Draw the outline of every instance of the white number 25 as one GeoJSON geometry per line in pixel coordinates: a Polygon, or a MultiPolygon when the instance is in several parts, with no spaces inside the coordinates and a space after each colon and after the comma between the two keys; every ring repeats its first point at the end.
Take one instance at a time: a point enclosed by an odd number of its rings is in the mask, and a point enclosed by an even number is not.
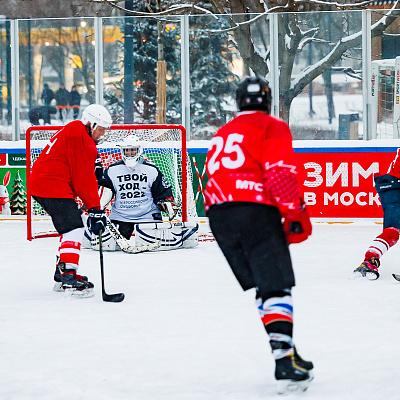
{"type": "Polygon", "coordinates": [[[220,168],[220,162],[215,160],[222,151],[225,154],[235,154],[235,156],[231,158],[231,156],[226,156],[221,158],[221,162],[223,166],[228,169],[235,169],[241,167],[245,161],[245,157],[243,152],[239,144],[243,142],[244,136],[237,133],[233,133],[227,136],[226,143],[222,137],[215,137],[211,140],[211,144],[210,148],[217,147],[214,153],[211,157],[208,163],[208,169],[210,174],[212,174],[220,168]]]}

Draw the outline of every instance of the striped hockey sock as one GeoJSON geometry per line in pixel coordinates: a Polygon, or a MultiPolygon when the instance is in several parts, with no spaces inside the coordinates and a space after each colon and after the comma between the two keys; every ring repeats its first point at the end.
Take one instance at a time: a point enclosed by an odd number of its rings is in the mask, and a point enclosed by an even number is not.
{"type": "Polygon", "coordinates": [[[66,269],[72,269],[77,270],[79,265],[80,252],[81,248],[82,237],[83,237],[84,228],[78,228],[73,230],[62,235],[60,239],[60,243],[59,252],[60,262],[65,263],[66,269]]]}
{"type": "Polygon", "coordinates": [[[399,238],[399,230],[391,227],[392,228],[385,228],[380,235],[375,238],[365,254],[365,260],[367,261],[374,257],[381,258],[383,254],[387,251],[398,242],[399,238]]]}
{"type": "Polygon", "coordinates": [[[269,336],[272,352],[276,360],[287,356],[293,354],[293,342],[292,338],[293,328],[293,311],[292,298],[290,294],[288,294],[281,297],[273,297],[269,298],[264,301],[260,298],[256,299],[256,303],[264,326],[269,336]]]}

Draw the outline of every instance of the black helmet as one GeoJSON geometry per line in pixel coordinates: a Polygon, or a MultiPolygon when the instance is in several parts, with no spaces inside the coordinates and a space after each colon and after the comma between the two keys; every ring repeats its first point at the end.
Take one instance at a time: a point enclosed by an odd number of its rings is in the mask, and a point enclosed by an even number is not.
{"type": "Polygon", "coordinates": [[[271,108],[271,91],[267,81],[262,78],[258,77],[249,77],[247,76],[240,82],[236,92],[236,100],[239,111],[250,110],[259,110],[264,111],[270,114],[271,108]]]}

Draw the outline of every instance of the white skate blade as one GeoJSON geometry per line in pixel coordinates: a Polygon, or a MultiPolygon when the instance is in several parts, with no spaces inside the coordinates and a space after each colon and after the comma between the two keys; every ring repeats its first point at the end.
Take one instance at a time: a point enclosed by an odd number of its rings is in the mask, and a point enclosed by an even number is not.
{"type": "Polygon", "coordinates": [[[65,294],[73,297],[80,298],[88,298],[93,297],[95,293],[93,288],[81,290],[79,290],[72,288],[65,288],[64,290],[65,294]]]}
{"type": "Polygon", "coordinates": [[[360,279],[373,280],[377,280],[379,277],[380,276],[372,272],[365,272],[365,277],[361,272],[357,271],[354,271],[353,274],[353,279],[362,280],[360,279]]]}
{"type": "Polygon", "coordinates": [[[278,380],[277,383],[277,390],[278,394],[282,394],[294,392],[303,392],[307,390],[310,384],[314,377],[310,377],[309,379],[301,381],[287,380],[278,380]]]}
{"type": "Polygon", "coordinates": [[[64,292],[64,288],[63,290],[61,282],[55,282],[53,289],[54,292],[64,292]]]}

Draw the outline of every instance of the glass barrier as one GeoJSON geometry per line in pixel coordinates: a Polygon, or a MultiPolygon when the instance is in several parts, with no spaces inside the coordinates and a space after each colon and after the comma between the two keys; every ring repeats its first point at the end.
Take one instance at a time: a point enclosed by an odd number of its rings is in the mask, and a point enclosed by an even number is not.
{"type": "Polygon", "coordinates": [[[159,20],[155,18],[119,17],[119,18],[103,18],[103,68],[104,102],[107,107],[112,112],[115,123],[135,123],[139,124],[172,123],[181,123],[181,83],[180,22],[179,18],[170,17],[159,20]],[[157,107],[160,103],[164,104],[157,117],[157,107]],[[158,81],[165,83],[157,85],[158,81]]]}
{"type": "Polygon", "coordinates": [[[265,75],[274,90],[280,89],[275,113],[289,123],[295,139],[365,139],[365,99],[371,99],[372,138],[399,138],[400,101],[396,101],[396,72],[400,67],[396,62],[400,25],[395,17],[387,17],[388,27],[380,28],[374,24],[387,14],[389,10],[374,10],[370,12],[372,29],[371,49],[372,61],[363,62],[362,44],[367,34],[362,31],[365,11],[358,11],[229,15],[198,15],[188,17],[189,29],[184,31],[181,15],[160,18],[134,17],[103,17],[99,26],[95,18],[17,20],[18,35],[12,35],[12,22],[0,19],[0,140],[23,139],[26,129],[33,125],[62,125],[79,117],[86,106],[101,99],[111,113],[115,123],[190,123],[190,139],[209,139],[217,129],[232,118],[236,112],[235,89],[239,80],[247,74],[265,75]],[[13,122],[12,97],[15,92],[19,95],[18,123],[13,122]],[[362,71],[371,71],[372,80],[363,93],[362,71]],[[18,54],[19,75],[17,80],[12,69],[13,54],[18,54]],[[189,73],[189,99],[182,88],[182,78],[189,73]],[[190,105],[190,117],[184,121],[185,102],[190,105]],[[100,38],[102,56],[100,61],[96,38],[100,38]],[[184,69],[188,57],[189,71],[184,69]],[[186,49],[182,44],[188,41],[186,49]]]}
{"type": "Polygon", "coordinates": [[[75,19],[25,20],[19,21],[19,56],[20,90],[19,94],[20,106],[19,114],[21,132],[25,132],[28,127],[34,125],[62,125],[72,120],[80,118],[82,108],[95,101],[95,88],[94,83],[95,75],[94,26],[93,28],[94,18],[90,19],[75,19]]]}
{"type": "Polygon", "coordinates": [[[12,132],[11,125],[12,120],[11,105],[11,94],[12,90],[11,77],[11,52],[10,21],[4,20],[0,20],[0,140],[11,139],[12,132]]]}
{"type": "Polygon", "coordinates": [[[280,113],[282,118],[289,121],[294,139],[357,139],[362,138],[363,132],[362,60],[361,47],[361,36],[359,41],[348,47],[344,46],[340,53],[338,44],[361,31],[362,23],[362,14],[360,10],[350,12],[326,12],[294,14],[290,13],[279,15],[279,30],[280,34],[278,39],[279,51],[280,83],[280,113]],[[353,126],[351,130],[349,126],[342,123],[348,118],[353,126]]]}

